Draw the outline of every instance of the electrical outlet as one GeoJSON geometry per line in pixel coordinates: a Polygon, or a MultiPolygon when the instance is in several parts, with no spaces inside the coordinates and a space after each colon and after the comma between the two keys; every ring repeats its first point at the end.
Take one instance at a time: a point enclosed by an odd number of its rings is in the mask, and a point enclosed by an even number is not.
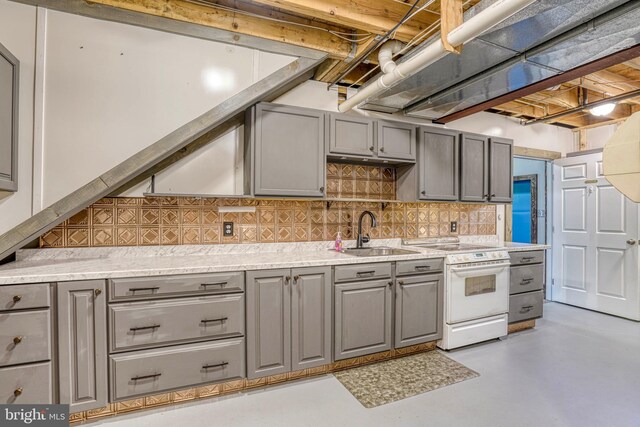
{"type": "Polygon", "coordinates": [[[457,221],[451,221],[450,226],[450,231],[453,232],[457,232],[457,221]]]}
{"type": "Polygon", "coordinates": [[[223,236],[233,236],[234,232],[234,223],[232,222],[223,222],[223,236]]]}

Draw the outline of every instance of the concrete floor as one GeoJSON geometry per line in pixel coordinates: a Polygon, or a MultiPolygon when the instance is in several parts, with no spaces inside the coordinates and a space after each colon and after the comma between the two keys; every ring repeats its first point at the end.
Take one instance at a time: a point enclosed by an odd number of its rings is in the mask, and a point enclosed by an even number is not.
{"type": "Polygon", "coordinates": [[[539,320],[536,329],[512,335],[505,341],[495,341],[449,352],[449,356],[480,373],[481,377],[372,409],[366,409],[331,375],[220,398],[205,400],[103,420],[93,424],[108,427],[139,427],[186,426],[190,427],[237,426],[370,426],[541,427],[557,426],[604,427],[640,427],[640,323],[549,302],[545,307],[545,319],[539,320]]]}

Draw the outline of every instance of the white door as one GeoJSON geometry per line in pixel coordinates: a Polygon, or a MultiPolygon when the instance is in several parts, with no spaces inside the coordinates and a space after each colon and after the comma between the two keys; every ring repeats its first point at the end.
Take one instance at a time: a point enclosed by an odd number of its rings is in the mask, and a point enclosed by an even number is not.
{"type": "Polygon", "coordinates": [[[554,165],[554,186],[553,244],[552,248],[553,264],[552,300],[640,321],[640,305],[638,275],[638,205],[632,202],[615,189],[602,175],[602,153],[557,160],[554,165]]]}

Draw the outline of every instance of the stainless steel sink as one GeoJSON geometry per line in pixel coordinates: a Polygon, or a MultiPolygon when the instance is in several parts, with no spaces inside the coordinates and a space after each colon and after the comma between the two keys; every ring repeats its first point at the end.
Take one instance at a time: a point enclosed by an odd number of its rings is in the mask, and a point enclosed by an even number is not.
{"type": "Polygon", "coordinates": [[[363,257],[383,256],[416,254],[420,252],[403,249],[386,247],[370,247],[366,248],[346,248],[341,252],[348,255],[363,257]]]}

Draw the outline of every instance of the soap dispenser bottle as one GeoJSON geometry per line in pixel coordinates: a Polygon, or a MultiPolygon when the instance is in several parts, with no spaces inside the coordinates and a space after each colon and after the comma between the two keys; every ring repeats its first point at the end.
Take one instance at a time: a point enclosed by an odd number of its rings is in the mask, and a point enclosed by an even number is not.
{"type": "Polygon", "coordinates": [[[342,238],[341,237],[341,233],[339,232],[338,231],[337,236],[335,242],[335,250],[338,252],[342,252],[343,248],[342,238]]]}

